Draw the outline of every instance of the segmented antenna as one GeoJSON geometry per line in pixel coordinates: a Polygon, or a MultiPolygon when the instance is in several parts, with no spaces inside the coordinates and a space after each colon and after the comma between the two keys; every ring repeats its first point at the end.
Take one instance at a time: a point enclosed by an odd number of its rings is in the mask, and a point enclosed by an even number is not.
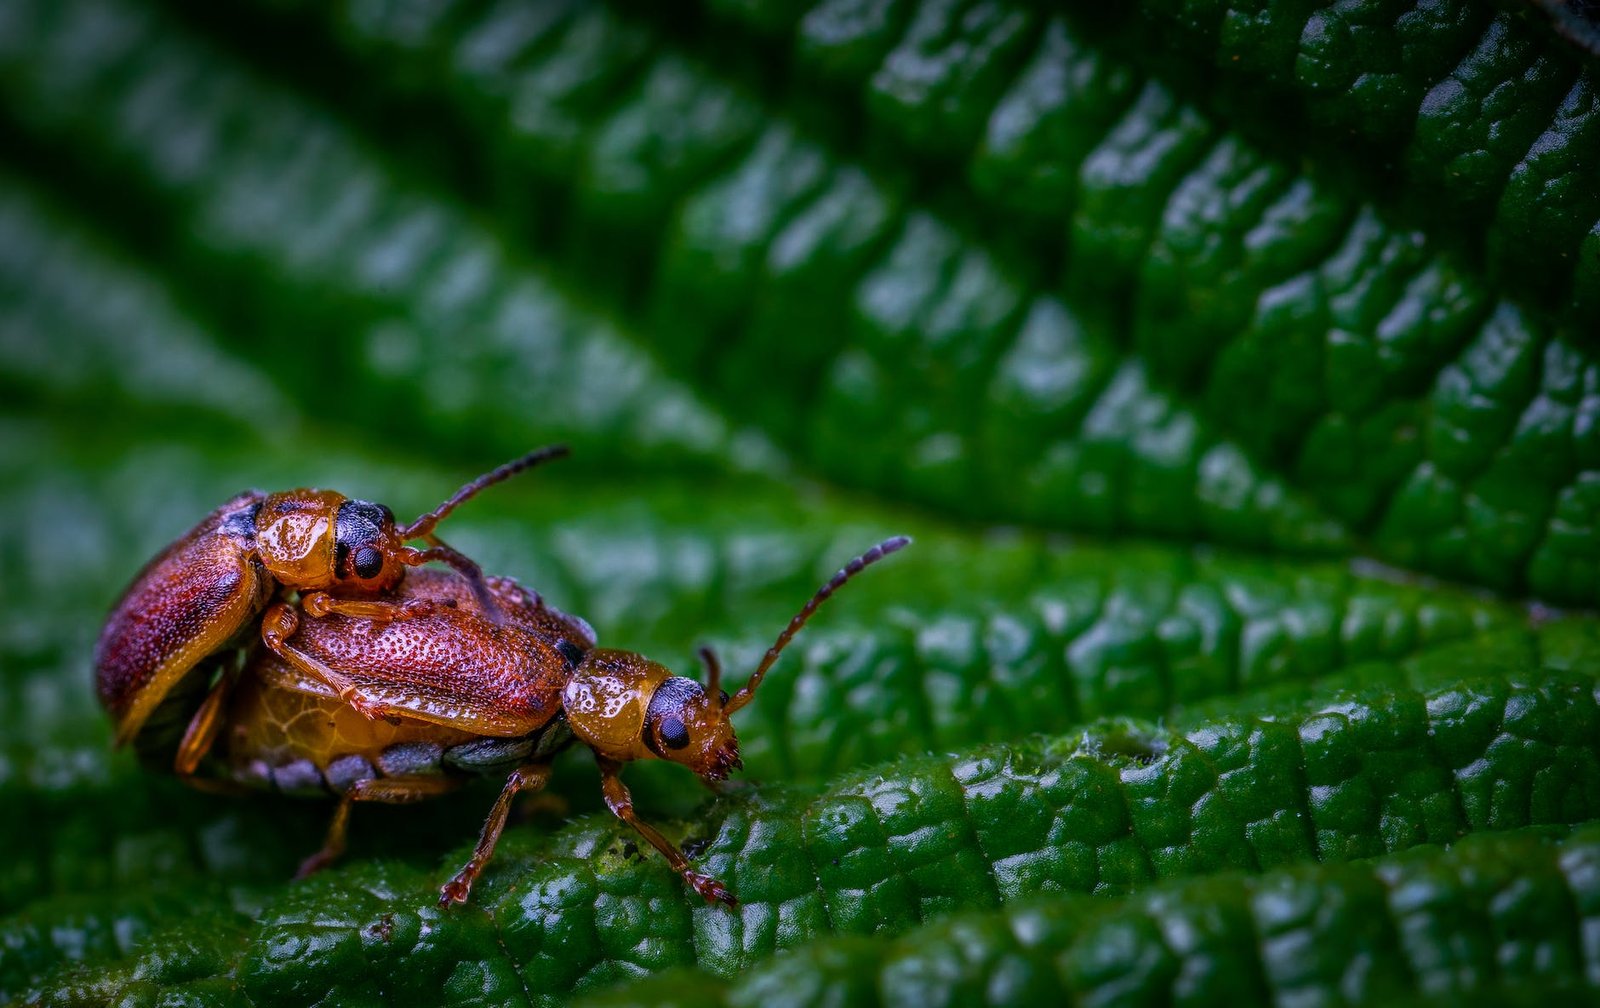
{"type": "Polygon", "coordinates": [[[562,458],[570,454],[567,445],[552,445],[536,449],[521,457],[498,467],[480,476],[461,487],[455,494],[437,508],[397,531],[402,539],[423,538],[430,534],[435,526],[457,507],[487,487],[505,480],[516,474],[546,461],[562,458]]]}
{"type": "Polygon", "coordinates": [[[768,651],[747,684],[732,697],[724,709],[731,715],[751,700],[763,677],[776,661],[782,651],[820,606],[843,585],[870,565],[911,543],[910,537],[898,536],[885,540],[849,562],[821,587],[793,618],[768,651]]]}
{"type": "Polygon", "coordinates": [[[720,686],[721,670],[720,661],[710,647],[702,646],[696,651],[707,671],[706,695],[716,699],[720,692],[720,686]]]}

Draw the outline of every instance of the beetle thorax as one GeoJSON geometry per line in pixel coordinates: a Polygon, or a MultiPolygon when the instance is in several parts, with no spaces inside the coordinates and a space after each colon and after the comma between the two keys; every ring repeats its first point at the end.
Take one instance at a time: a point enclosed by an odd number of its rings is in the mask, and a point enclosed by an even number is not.
{"type": "Polygon", "coordinates": [[[658,684],[669,675],[665,668],[634,653],[611,649],[590,651],[573,672],[563,691],[563,707],[566,718],[575,735],[602,757],[620,761],[656,758],[641,740],[650,700],[658,684]]]}
{"type": "Polygon", "coordinates": [[[269,495],[257,516],[256,543],[257,555],[272,577],[282,584],[303,590],[325,589],[334,583],[335,524],[338,508],[345,498],[338,492],[302,489],[269,495]]]}

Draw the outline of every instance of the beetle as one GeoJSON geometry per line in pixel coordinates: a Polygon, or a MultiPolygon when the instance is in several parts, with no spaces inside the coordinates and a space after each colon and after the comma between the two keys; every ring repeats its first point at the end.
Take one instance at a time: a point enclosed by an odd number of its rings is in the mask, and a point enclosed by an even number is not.
{"type": "MultiPolygon", "coordinates": [[[[196,669],[229,649],[230,642],[250,638],[250,624],[275,596],[298,591],[303,611],[318,618],[335,613],[393,620],[421,614],[429,604],[389,599],[409,568],[435,560],[450,565],[465,579],[490,620],[502,618],[477,564],[435,538],[433,530],[450,512],[483,489],[538,464],[568,454],[565,445],[542,447],[469,481],[439,507],[400,527],[388,507],[331,491],[305,488],[269,494],[252,489],[233,497],[157,555],[138,572],[112,608],[94,649],[97,693],[115,720],[115,741],[120,747],[138,738],[153,714],[169,699],[184,700],[196,669]],[[411,539],[424,539],[428,548],[417,549],[404,544],[411,539]]],[[[185,703],[173,703],[166,715],[183,710],[185,703]]]]}
{"type": "Polygon", "coordinates": [[[558,611],[510,579],[488,578],[485,585],[506,618],[490,620],[475,597],[443,572],[416,572],[396,593],[400,603],[426,602],[426,612],[401,622],[337,610],[324,619],[301,620],[292,604],[271,605],[261,623],[262,644],[236,675],[221,675],[192,721],[178,761],[193,771],[207,752],[224,786],[339,797],[323,848],[302,863],[300,875],[318,870],[343,852],[350,809],[355,802],[414,802],[453,790],[475,775],[506,774],[471,858],[441,889],[440,905],[461,904],[491,856],[516,795],[546,785],[554,753],[577,741],[593,751],[601,772],[603,797],[610,811],[644,837],[707,902],[737,905],[725,884],[696,870],[679,849],[637,815],[620,771],[630,761],[663,758],[686,766],[710,784],[743,767],[730,717],[752,700],[768,670],[818,607],[851,578],[911,540],[894,536],[851,560],[816,592],[786,626],[743,687],[731,697],[721,690],[721,665],[708,647],[698,652],[709,676],[705,684],[677,675],[636,652],[598,648],[588,623],[558,611]]]}

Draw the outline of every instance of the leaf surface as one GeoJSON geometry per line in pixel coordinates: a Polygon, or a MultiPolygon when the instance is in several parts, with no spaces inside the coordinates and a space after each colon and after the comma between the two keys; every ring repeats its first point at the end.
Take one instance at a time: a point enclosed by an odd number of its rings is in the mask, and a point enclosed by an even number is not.
{"type": "Polygon", "coordinates": [[[249,3],[19,0],[0,9],[0,122],[15,151],[0,177],[0,1000],[48,1004],[560,1004],[577,994],[609,1003],[929,1003],[1076,996],[1117,1004],[1528,997],[1590,986],[1593,825],[1600,816],[1600,432],[1594,309],[1600,287],[1594,58],[1521,9],[1462,5],[1145,4],[1102,14],[1016,0],[708,0],[671,14],[637,2],[249,3]],[[325,827],[323,804],[199,794],[111,752],[87,666],[104,610],[144,560],[241,487],[326,486],[420,514],[472,473],[553,440],[572,443],[574,459],[495,488],[449,519],[451,544],[593,622],[602,640],[692,671],[702,641],[748,670],[799,603],[844,560],[892,532],[918,542],[852,586],[807,629],[739,723],[748,773],[719,796],[659,764],[629,771],[646,814],[740,895],[738,911],[705,906],[601,806],[586,756],[561,763],[551,790],[567,809],[513,827],[467,909],[435,910],[436,888],[465,856],[490,799],[487,786],[419,808],[361,808],[345,862],[306,882],[286,881],[325,827]]]}

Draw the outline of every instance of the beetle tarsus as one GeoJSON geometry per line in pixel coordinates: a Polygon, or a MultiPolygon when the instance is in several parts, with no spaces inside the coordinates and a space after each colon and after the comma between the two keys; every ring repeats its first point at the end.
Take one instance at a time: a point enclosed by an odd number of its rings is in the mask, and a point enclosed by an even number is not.
{"type": "Polygon", "coordinates": [[[496,626],[504,625],[505,617],[480,568],[474,561],[450,547],[435,539],[435,545],[425,550],[408,549],[402,560],[408,565],[416,566],[432,561],[442,562],[456,570],[468,584],[483,614],[496,626]]]}
{"type": "Polygon", "coordinates": [[[303,880],[327,867],[337,858],[338,854],[331,854],[324,850],[320,850],[302,861],[293,875],[293,880],[303,880]]]}
{"type": "Polygon", "coordinates": [[[282,654],[286,647],[287,639],[293,635],[298,628],[299,619],[293,607],[282,603],[277,603],[270,607],[262,618],[261,635],[264,643],[273,651],[282,654]]]}
{"type": "Polygon", "coordinates": [[[710,904],[721,904],[730,908],[738,908],[738,901],[720,880],[696,871],[690,870],[683,873],[685,881],[710,904]]]}
{"type": "Polygon", "coordinates": [[[382,719],[388,719],[393,723],[398,720],[388,714],[388,708],[384,705],[367,700],[353,687],[348,687],[338,694],[341,701],[370,721],[376,721],[382,719]]]}
{"type": "Polygon", "coordinates": [[[465,871],[450,880],[441,889],[438,905],[442,909],[463,905],[468,901],[474,877],[463,877],[465,871]]]}
{"type": "Polygon", "coordinates": [[[319,619],[335,614],[352,618],[363,618],[382,623],[422,618],[432,615],[438,609],[432,599],[408,599],[400,601],[338,599],[326,592],[313,592],[301,597],[301,607],[308,615],[319,619]]]}
{"type": "Polygon", "coordinates": [[[342,855],[345,849],[348,824],[352,803],[357,800],[358,790],[353,787],[342,795],[329,825],[323,847],[302,861],[293,878],[297,880],[304,879],[326,867],[342,855]]]}

